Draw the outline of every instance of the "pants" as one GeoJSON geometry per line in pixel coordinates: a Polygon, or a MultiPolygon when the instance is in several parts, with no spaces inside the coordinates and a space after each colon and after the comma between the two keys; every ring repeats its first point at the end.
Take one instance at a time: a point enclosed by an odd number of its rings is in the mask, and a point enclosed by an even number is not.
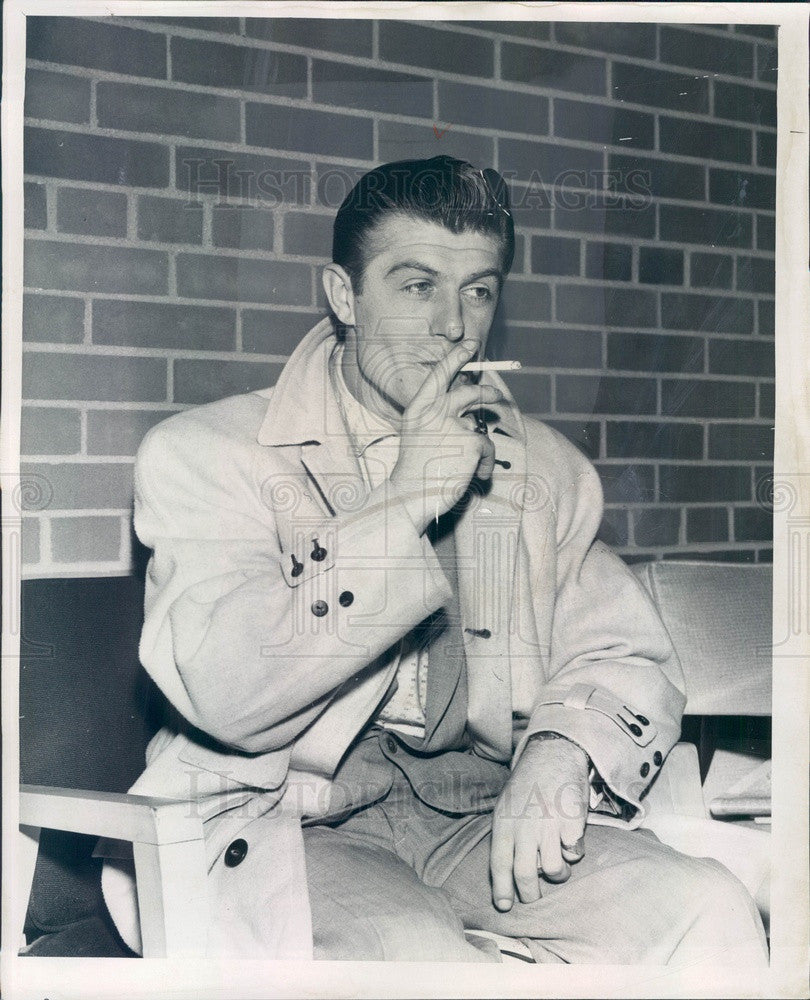
{"type": "Polygon", "coordinates": [[[478,946],[464,936],[465,928],[489,931],[522,940],[537,962],[620,964],[746,964],[753,967],[767,966],[767,947],[759,913],[743,885],[717,861],[687,857],[662,844],[652,833],[589,825],[585,834],[585,854],[564,884],[541,883],[542,899],[532,903],[515,902],[510,912],[498,912],[492,903],[489,870],[491,813],[463,814],[444,812],[418,799],[404,773],[397,771],[385,797],[338,821],[308,826],[303,833],[316,959],[500,961],[494,943],[480,938],[478,946]]]}

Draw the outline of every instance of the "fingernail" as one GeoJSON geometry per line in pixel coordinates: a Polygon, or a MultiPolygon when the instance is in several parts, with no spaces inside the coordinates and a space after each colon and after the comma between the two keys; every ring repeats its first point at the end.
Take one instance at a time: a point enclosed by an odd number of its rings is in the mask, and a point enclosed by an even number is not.
{"type": "Polygon", "coordinates": [[[499,910],[504,911],[510,909],[513,901],[503,898],[505,899],[499,899],[495,901],[495,905],[499,910]]]}

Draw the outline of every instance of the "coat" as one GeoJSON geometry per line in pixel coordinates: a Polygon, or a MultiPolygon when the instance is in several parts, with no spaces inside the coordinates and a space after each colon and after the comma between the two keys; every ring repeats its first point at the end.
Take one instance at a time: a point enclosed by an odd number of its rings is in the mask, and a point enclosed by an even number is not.
{"type": "MultiPolygon", "coordinates": [[[[212,948],[267,957],[306,957],[308,917],[299,817],[330,814],[333,776],[346,750],[383,701],[396,674],[395,645],[401,636],[448,601],[451,589],[432,548],[384,483],[372,491],[363,483],[327,372],[335,340],[331,322],[323,320],[300,342],[274,388],[228,398],[177,414],[149,431],[138,452],[135,473],[135,529],[152,553],[147,572],[141,662],[179,714],[179,724],[161,731],[150,746],[146,770],[132,792],[198,800],[204,812],[212,901],[216,918],[212,948]],[[234,835],[263,819],[261,849],[251,846],[254,868],[238,879],[217,863],[234,835]],[[284,915],[270,930],[257,928],[259,910],[284,915]],[[273,876],[256,874],[262,851],[273,876]]],[[[620,559],[596,538],[604,509],[598,474],[584,456],[557,432],[534,419],[522,417],[499,376],[486,373],[505,395],[491,434],[498,459],[489,490],[471,493],[455,530],[459,597],[466,661],[467,729],[476,759],[513,766],[530,734],[551,729],[583,747],[612,799],[624,803],[623,823],[635,827],[643,818],[642,794],[678,737],[685,699],[682,674],[666,630],[643,587],[620,559]]],[[[434,690],[435,715],[454,692],[434,690]]],[[[426,740],[439,728],[428,712],[426,740]]]]}

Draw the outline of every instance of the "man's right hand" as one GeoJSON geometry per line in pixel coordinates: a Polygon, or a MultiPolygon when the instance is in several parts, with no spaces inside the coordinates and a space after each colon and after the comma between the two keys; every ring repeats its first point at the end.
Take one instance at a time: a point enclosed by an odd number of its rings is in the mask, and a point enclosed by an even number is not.
{"type": "Polygon", "coordinates": [[[473,477],[485,480],[490,478],[494,467],[495,451],[489,435],[476,433],[468,412],[480,406],[504,401],[504,395],[494,386],[471,384],[449,387],[457,373],[471,358],[479,346],[475,340],[467,340],[456,344],[443,359],[435,364],[402,415],[399,457],[389,479],[421,533],[435,516],[445,513],[461,498],[473,477]]]}

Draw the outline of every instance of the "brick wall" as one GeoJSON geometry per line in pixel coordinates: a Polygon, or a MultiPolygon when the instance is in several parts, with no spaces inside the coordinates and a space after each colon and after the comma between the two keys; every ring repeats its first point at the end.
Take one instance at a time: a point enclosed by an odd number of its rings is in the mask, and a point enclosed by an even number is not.
{"type": "Polygon", "coordinates": [[[757,504],[758,484],[771,467],[774,400],[774,229],[776,52],[773,29],[766,26],[678,26],[633,24],[325,21],[218,18],[73,19],[29,17],[25,152],[25,273],[22,455],[32,483],[23,552],[28,575],[127,572],[133,558],[130,523],[132,459],[144,431],[180,408],[273,383],[287,354],[324,308],[318,270],[329,251],[331,216],[354,178],[379,161],[446,152],[499,168],[509,179],[520,238],[494,335],[499,356],[520,358],[525,368],[509,380],[521,407],[561,429],[596,461],[608,501],[602,535],[628,559],[702,557],[750,561],[771,559],[769,512],[757,504]]]}

